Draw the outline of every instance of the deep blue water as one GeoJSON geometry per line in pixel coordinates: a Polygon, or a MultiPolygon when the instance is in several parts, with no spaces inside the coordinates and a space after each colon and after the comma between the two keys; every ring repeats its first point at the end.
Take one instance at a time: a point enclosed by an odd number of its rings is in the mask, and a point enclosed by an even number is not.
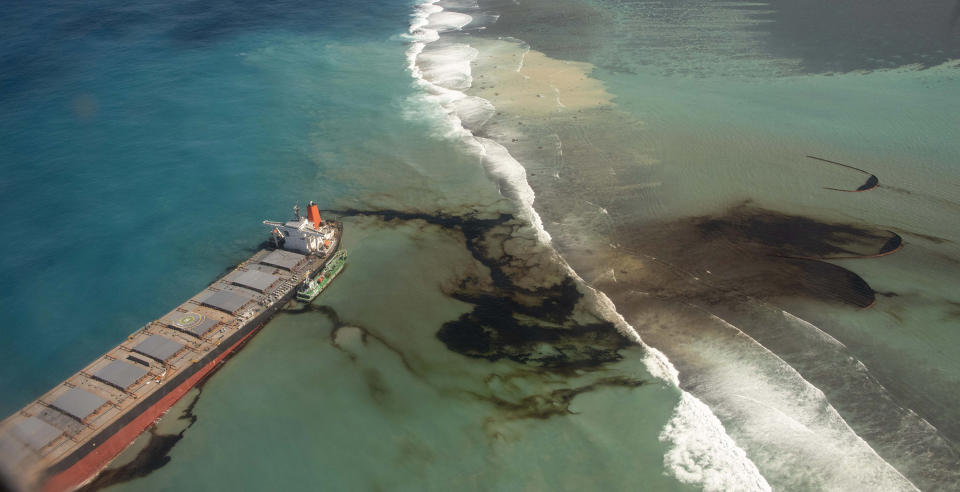
{"type": "Polygon", "coordinates": [[[0,350],[0,413],[9,414],[84,365],[143,324],[158,317],[250,253],[264,237],[260,219],[286,217],[294,201],[314,198],[329,206],[352,192],[349,184],[326,176],[325,171],[342,165],[343,149],[358,146],[376,125],[369,120],[410,89],[400,42],[393,50],[350,50],[349,46],[385,41],[405,30],[410,7],[406,1],[297,1],[30,2],[9,6],[0,20],[0,168],[0,204],[5,222],[0,238],[0,311],[5,327],[0,350]]]}

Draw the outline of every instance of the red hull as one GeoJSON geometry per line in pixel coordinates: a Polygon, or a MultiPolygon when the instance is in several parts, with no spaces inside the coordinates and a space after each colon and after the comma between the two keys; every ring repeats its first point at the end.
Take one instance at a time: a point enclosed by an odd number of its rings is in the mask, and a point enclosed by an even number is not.
{"type": "Polygon", "coordinates": [[[75,489],[93,478],[111,461],[125,449],[141,434],[146,430],[174,404],[215,369],[227,357],[234,352],[251,337],[259,331],[259,327],[245,336],[145,411],[68,469],[46,480],[43,487],[44,492],[61,492],[75,489]]]}

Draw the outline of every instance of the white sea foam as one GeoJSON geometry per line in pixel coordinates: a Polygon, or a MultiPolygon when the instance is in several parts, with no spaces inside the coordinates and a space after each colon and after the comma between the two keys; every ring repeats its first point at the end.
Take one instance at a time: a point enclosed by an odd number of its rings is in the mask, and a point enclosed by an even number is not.
{"type": "Polygon", "coordinates": [[[456,9],[465,10],[475,9],[479,7],[479,2],[476,0],[440,0],[435,3],[444,8],[448,9],[452,8],[456,9]]]}
{"type": "Polygon", "coordinates": [[[700,485],[705,491],[757,490],[772,490],[754,464],[724,430],[723,425],[705,404],[688,393],[684,391],[672,417],[659,436],[660,441],[674,444],[663,459],[680,482],[700,485]]]}
{"type": "MultiPolygon", "coordinates": [[[[660,441],[670,443],[671,447],[664,457],[664,464],[677,479],[685,483],[697,484],[707,491],[767,491],[771,488],[754,463],[727,433],[722,423],[701,400],[680,389],[680,399],[669,421],[659,436],[660,441]]],[[[587,295],[600,314],[613,323],[621,334],[645,348],[644,365],[651,375],[679,388],[679,372],[664,354],[655,348],[644,344],[638,333],[616,309],[612,301],[602,292],[586,284],[568,264],[566,266],[570,275],[577,279],[586,287],[587,295]]]]}
{"type": "Polygon", "coordinates": [[[469,96],[449,102],[452,108],[459,117],[461,121],[461,125],[468,130],[476,130],[483,127],[496,112],[495,107],[487,100],[480,97],[469,96]]]}
{"type": "MultiPolygon", "coordinates": [[[[925,487],[932,483],[956,482],[957,473],[950,470],[956,460],[954,452],[935,427],[911,410],[900,405],[863,363],[854,357],[845,345],[815,325],[775,306],[762,304],[756,307],[767,315],[763,318],[774,322],[775,338],[790,338],[786,345],[775,342],[777,358],[800,361],[801,372],[775,371],[789,377],[791,373],[801,380],[811,376],[817,380],[830,380],[833,388],[842,388],[842,392],[834,392],[830,395],[840,399],[832,404],[818,391],[810,394],[812,399],[796,398],[801,404],[786,410],[779,408],[783,403],[779,397],[770,398],[766,392],[759,393],[764,399],[738,394],[733,396],[745,401],[733,403],[744,411],[752,410],[743,403],[751,402],[763,408],[771,421],[778,422],[788,431],[803,424],[807,435],[800,434],[795,438],[801,441],[800,448],[809,443],[821,443],[820,447],[826,450],[852,448],[861,449],[868,445],[878,452],[859,453],[856,465],[845,467],[849,469],[888,469],[881,456],[897,456],[896,468],[899,474],[918,480],[917,487],[925,487]],[[819,426],[806,426],[802,423],[807,415],[817,415],[818,407],[809,403],[821,400],[831,415],[835,404],[846,411],[843,416],[816,419],[819,426]],[[867,431],[869,443],[854,435],[854,429],[867,431]],[[824,432],[830,421],[835,432],[824,432]]],[[[828,461],[842,464],[846,461],[830,458],[830,453],[809,445],[809,452],[827,456],[828,461]]],[[[758,338],[764,339],[771,334],[765,329],[754,326],[758,338]]],[[[763,371],[763,378],[779,386],[779,381],[769,378],[770,371],[763,371]]],[[[846,452],[844,458],[856,457],[858,453],[846,452]]],[[[837,484],[846,478],[836,477],[830,483],[837,484]]],[[[816,456],[804,462],[814,462],[824,458],[816,456]]],[[[764,357],[751,356],[758,361],[764,357]]],[[[893,483],[902,483],[898,477],[893,483]]],[[[813,387],[804,381],[804,386],[813,387]]]]}
{"type": "MultiPolygon", "coordinates": [[[[479,157],[486,172],[498,185],[502,194],[516,202],[543,244],[550,245],[551,239],[534,207],[535,195],[526,178],[526,170],[503,145],[489,139],[475,136],[470,130],[478,130],[496,111],[489,101],[460,92],[472,85],[471,64],[478,52],[466,44],[452,44],[430,49],[427,45],[439,41],[440,33],[464,28],[470,21],[470,15],[446,12],[433,1],[416,6],[410,26],[411,47],[407,50],[408,67],[417,84],[426,93],[421,97],[439,114],[444,126],[443,135],[461,140],[467,149],[479,157]]],[[[672,447],[664,458],[665,467],[681,482],[698,484],[706,490],[770,490],[769,486],[754,464],[726,433],[722,424],[700,400],[679,389],[678,372],[663,353],[643,344],[639,335],[620,314],[607,296],[586,284],[558,254],[558,261],[587,289],[593,303],[604,317],[612,321],[620,332],[645,348],[645,366],[651,375],[676,388],[681,396],[669,422],[660,435],[660,440],[671,443],[672,447]]]]}
{"type": "MultiPolygon", "coordinates": [[[[439,33],[460,30],[472,21],[472,17],[466,14],[444,11],[441,10],[430,14],[427,19],[428,23],[425,28],[437,31],[439,33]]],[[[441,7],[434,5],[435,8],[443,9],[441,7]]]]}
{"type": "Polygon", "coordinates": [[[464,94],[461,90],[472,86],[471,62],[477,58],[478,50],[466,44],[456,43],[435,47],[427,47],[439,39],[439,33],[461,29],[473,19],[467,14],[445,11],[433,2],[418,5],[412,17],[410,29],[412,43],[407,52],[409,70],[419,86],[427,92],[427,100],[443,110],[446,129],[443,135],[460,139],[468,150],[477,155],[489,176],[498,184],[503,195],[516,201],[520,206],[523,216],[533,227],[542,243],[549,244],[551,239],[533,205],[536,196],[527,181],[525,168],[511,156],[503,146],[491,140],[477,137],[470,130],[478,130],[496,112],[494,107],[488,100],[464,94]]]}
{"type": "Polygon", "coordinates": [[[686,347],[710,362],[692,375],[697,393],[728,421],[737,422],[735,434],[755,450],[751,457],[762,466],[768,477],[783,487],[849,490],[858,489],[881,490],[916,490],[915,486],[875,452],[873,448],[855,433],[829,402],[823,392],[804,379],[801,374],[771,351],[733,325],[718,317],[712,316],[720,331],[703,328],[700,336],[686,347]]]}
{"type": "Polygon", "coordinates": [[[485,138],[475,137],[483,149],[483,163],[488,174],[495,178],[503,195],[516,201],[526,213],[528,219],[538,234],[538,238],[545,244],[549,244],[552,239],[543,227],[540,216],[533,207],[535,195],[526,178],[526,169],[510,155],[507,149],[495,141],[485,138]]]}
{"type": "Polygon", "coordinates": [[[472,87],[471,63],[478,56],[478,51],[466,44],[452,44],[438,48],[426,47],[417,54],[416,63],[420,71],[420,76],[432,84],[449,89],[462,90],[472,87]]]}

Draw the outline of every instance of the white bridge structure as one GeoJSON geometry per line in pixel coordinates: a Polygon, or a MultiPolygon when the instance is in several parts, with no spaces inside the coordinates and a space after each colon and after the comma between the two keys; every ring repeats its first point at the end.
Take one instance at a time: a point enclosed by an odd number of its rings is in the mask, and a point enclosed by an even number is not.
{"type": "Polygon", "coordinates": [[[312,201],[308,204],[307,217],[301,217],[299,206],[294,206],[295,219],[285,222],[279,222],[263,220],[263,224],[273,227],[271,238],[277,248],[307,254],[323,255],[331,248],[335,241],[337,231],[335,226],[322,220],[317,204],[312,201]]]}

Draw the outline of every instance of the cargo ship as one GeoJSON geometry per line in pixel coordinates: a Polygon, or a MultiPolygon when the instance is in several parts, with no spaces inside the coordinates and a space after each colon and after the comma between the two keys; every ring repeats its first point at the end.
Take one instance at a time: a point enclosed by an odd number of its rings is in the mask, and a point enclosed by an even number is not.
{"type": "Polygon", "coordinates": [[[176,401],[219,367],[226,357],[243,346],[280,309],[296,296],[300,286],[316,276],[338,253],[343,227],[339,221],[323,220],[318,205],[310,201],[305,218],[295,205],[293,220],[283,222],[263,221],[270,228],[269,245],[162,317],[139,328],[119,344],[21,410],[0,422],[0,487],[18,491],[40,490],[53,492],[73,490],[92,480],[105,466],[162,416],[176,401]]]}

